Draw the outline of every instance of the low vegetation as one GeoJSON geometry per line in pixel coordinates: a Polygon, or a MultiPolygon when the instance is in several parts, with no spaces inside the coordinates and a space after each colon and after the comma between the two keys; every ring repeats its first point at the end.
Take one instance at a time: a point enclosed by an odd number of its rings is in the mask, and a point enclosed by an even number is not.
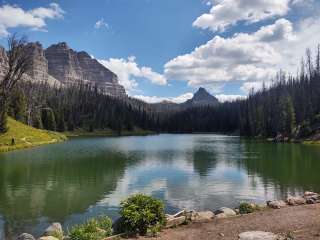
{"type": "Polygon", "coordinates": [[[120,213],[123,219],[124,224],[122,225],[125,227],[124,231],[128,233],[138,233],[144,235],[149,231],[153,233],[159,230],[165,223],[164,205],[162,201],[153,198],[142,194],[137,194],[130,197],[126,200],[121,203],[121,208],[120,213]]]}
{"type": "Polygon", "coordinates": [[[86,223],[74,226],[71,230],[69,236],[71,240],[100,240],[104,238],[108,237],[112,235],[112,220],[108,217],[100,217],[96,218],[93,218],[88,220],[86,223]]]}
{"type": "Polygon", "coordinates": [[[66,140],[66,136],[60,133],[44,130],[36,129],[19,122],[11,118],[8,118],[8,130],[5,134],[0,134],[0,152],[4,152],[18,149],[36,146],[45,144],[54,143],[66,140]]]}

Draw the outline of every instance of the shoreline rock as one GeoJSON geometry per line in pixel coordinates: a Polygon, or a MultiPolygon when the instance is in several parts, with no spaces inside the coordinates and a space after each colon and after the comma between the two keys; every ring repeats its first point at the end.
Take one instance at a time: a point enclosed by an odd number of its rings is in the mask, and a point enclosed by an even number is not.
{"type": "MultiPolygon", "coordinates": [[[[214,219],[228,218],[242,215],[246,215],[247,213],[242,214],[234,209],[223,207],[213,212],[211,211],[202,211],[202,212],[182,210],[172,215],[166,213],[166,224],[163,228],[170,228],[174,227],[191,222],[197,223],[198,222],[208,222],[214,219]]],[[[306,192],[301,196],[289,196],[286,201],[280,200],[267,201],[265,205],[261,205],[253,204],[254,206],[258,206],[255,211],[259,211],[263,210],[266,206],[273,209],[279,209],[284,207],[297,206],[308,204],[320,203],[320,194],[312,192],[306,192]]],[[[254,231],[249,232],[244,232],[239,235],[239,240],[277,240],[282,239],[281,236],[268,232],[254,231]]],[[[37,240],[58,240],[57,236],[68,239],[68,236],[64,236],[63,233],[62,227],[60,223],[53,223],[46,229],[42,237],[37,240]]],[[[36,240],[32,235],[26,233],[22,233],[16,240],[36,240]]],[[[116,237],[122,236],[122,234],[114,231],[114,233],[119,234],[110,237],[107,239],[113,239],[116,237]]],[[[113,230],[115,230],[116,223],[119,222],[119,219],[113,223],[113,230]]]]}

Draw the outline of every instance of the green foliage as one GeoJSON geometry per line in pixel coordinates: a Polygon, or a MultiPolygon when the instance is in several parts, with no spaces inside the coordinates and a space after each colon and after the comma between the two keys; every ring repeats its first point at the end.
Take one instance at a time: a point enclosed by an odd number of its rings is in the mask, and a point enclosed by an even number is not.
{"type": "Polygon", "coordinates": [[[9,117],[8,118],[8,130],[5,134],[0,134],[0,152],[3,152],[18,149],[35,146],[63,141],[67,139],[65,135],[59,133],[43,130],[33,128],[17,121],[9,117]],[[12,139],[14,139],[14,145],[12,145],[12,139]]]}
{"type": "Polygon", "coordinates": [[[108,217],[99,217],[95,219],[93,218],[88,220],[86,223],[74,226],[71,230],[69,234],[70,239],[73,240],[101,240],[109,236],[111,236],[112,232],[112,222],[110,218],[108,217]]]}
{"type": "Polygon", "coordinates": [[[49,108],[46,108],[42,110],[41,119],[42,117],[43,127],[48,130],[55,131],[56,129],[56,123],[55,116],[53,110],[49,108]]]}
{"type": "Polygon", "coordinates": [[[0,107],[1,105],[0,110],[0,134],[3,133],[7,132],[8,131],[7,120],[7,109],[6,105],[7,106],[5,97],[2,96],[0,92],[0,107]]]}
{"type": "Polygon", "coordinates": [[[239,210],[240,214],[244,214],[253,213],[256,209],[255,205],[249,203],[243,202],[241,204],[240,202],[239,210]]]}
{"type": "Polygon", "coordinates": [[[64,238],[63,233],[62,233],[58,231],[54,231],[54,232],[50,234],[51,236],[57,238],[59,240],[63,240],[64,238]]]}
{"type": "Polygon", "coordinates": [[[26,110],[27,112],[26,98],[22,90],[20,89],[16,89],[12,92],[9,105],[9,110],[10,116],[11,116],[18,121],[25,123],[26,123],[26,110]]]}
{"type": "Polygon", "coordinates": [[[311,129],[309,121],[305,121],[301,124],[300,133],[300,137],[304,138],[310,136],[311,132],[312,134],[312,129],[311,129]]]}
{"type": "Polygon", "coordinates": [[[154,232],[155,230],[159,230],[159,226],[162,226],[165,222],[164,206],[161,201],[145,195],[141,194],[137,194],[130,197],[126,200],[121,202],[121,208],[120,213],[123,219],[125,228],[124,231],[131,233],[139,233],[143,235],[150,231],[154,232]]]}

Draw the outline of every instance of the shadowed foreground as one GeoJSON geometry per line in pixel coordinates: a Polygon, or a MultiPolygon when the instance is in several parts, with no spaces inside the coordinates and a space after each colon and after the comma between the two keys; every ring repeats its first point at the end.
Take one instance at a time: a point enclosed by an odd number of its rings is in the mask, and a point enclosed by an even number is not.
{"type": "Polygon", "coordinates": [[[252,231],[263,231],[272,232],[278,234],[288,234],[288,233],[296,239],[303,240],[320,240],[320,204],[316,204],[314,205],[308,205],[293,207],[288,207],[277,210],[273,210],[269,209],[264,211],[238,217],[223,219],[215,219],[211,222],[205,223],[196,223],[166,230],[160,233],[157,239],[170,240],[168,239],[183,240],[193,239],[202,240],[213,239],[236,240],[241,232],[252,231]]]}

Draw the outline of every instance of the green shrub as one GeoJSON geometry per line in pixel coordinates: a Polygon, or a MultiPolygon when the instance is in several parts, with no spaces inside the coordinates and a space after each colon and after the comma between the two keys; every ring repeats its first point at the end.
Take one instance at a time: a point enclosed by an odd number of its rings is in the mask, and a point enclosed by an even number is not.
{"type": "Polygon", "coordinates": [[[244,214],[253,213],[256,209],[255,205],[254,204],[250,204],[245,202],[241,202],[243,203],[240,203],[239,210],[240,214],[244,214]]]}
{"type": "Polygon", "coordinates": [[[111,236],[112,232],[112,220],[108,217],[99,217],[95,219],[93,218],[88,220],[86,223],[74,226],[71,230],[69,234],[71,240],[101,240],[106,237],[111,236]]]}
{"type": "Polygon", "coordinates": [[[141,194],[137,194],[130,197],[126,200],[121,202],[121,208],[120,213],[122,217],[124,224],[123,223],[124,228],[123,230],[128,233],[139,233],[145,235],[149,231],[154,232],[155,229],[159,229],[159,226],[163,226],[165,222],[164,206],[161,201],[145,195],[141,194]]]}

